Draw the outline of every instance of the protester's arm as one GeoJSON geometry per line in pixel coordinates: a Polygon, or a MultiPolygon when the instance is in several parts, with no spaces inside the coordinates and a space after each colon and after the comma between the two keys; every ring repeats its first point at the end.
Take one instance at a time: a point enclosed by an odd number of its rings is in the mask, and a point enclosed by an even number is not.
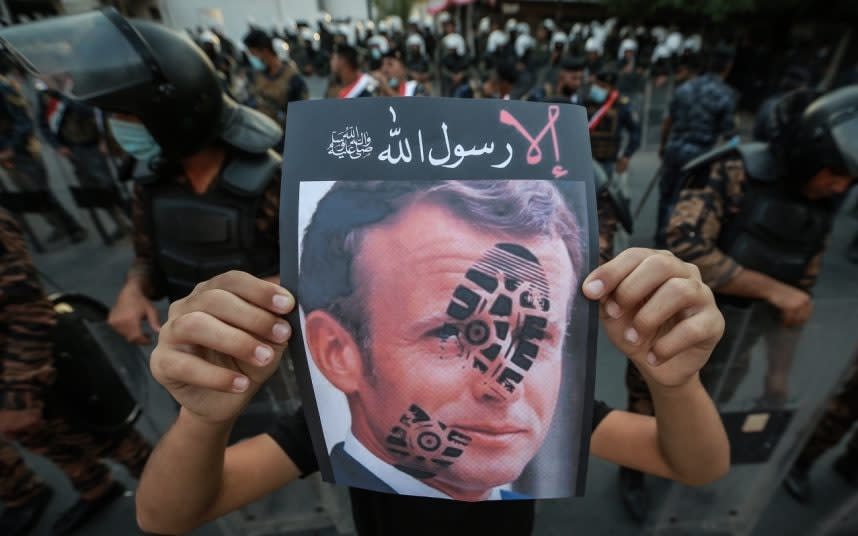
{"type": "Polygon", "coordinates": [[[588,298],[599,300],[602,323],[608,337],[640,370],[652,393],[657,418],[614,411],[607,415],[592,436],[592,454],[618,463],[689,484],[700,485],[721,477],[729,469],[729,444],[718,413],[699,380],[699,371],[705,364],[723,332],[724,321],[715,304],[712,292],[702,281],[696,267],[668,253],[632,247],[592,272],[584,282],[583,291],[588,298]]]}
{"type": "Polygon", "coordinates": [[[190,296],[173,303],[150,362],[153,375],[182,406],[178,420],[158,445],[147,463],[137,495],[138,522],[145,531],[171,533],[184,532],[258,498],[299,476],[297,466],[271,436],[258,436],[228,448],[226,444],[232,424],[262,384],[276,371],[291,330],[281,317],[292,309],[295,299],[282,288],[242,272],[230,272],[198,285],[190,296]]]}
{"type": "Polygon", "coordinates": [[[301,476],[300,470],[269,435],[260,435],[226,448],[231,423],[210,424],[200,420],[183,409],[174,425],[161,440],[149,459],[137,492],[137,520],[142,531],[159,533],[184,533],[263,497],[301,476]]]}
{"type": "Polygon", "coordinates": [[[719,414],[700,381],[696,379],[676,389],[666,389],[650,386],[656,417],[645,416],[624,411],[611,411],[593,433],[591,440],[591,451],[593,455],[611,462],[689,485],[702,485],[721,477],[729,467],[729,450],[723,445],[726,440],[719,414]]]}

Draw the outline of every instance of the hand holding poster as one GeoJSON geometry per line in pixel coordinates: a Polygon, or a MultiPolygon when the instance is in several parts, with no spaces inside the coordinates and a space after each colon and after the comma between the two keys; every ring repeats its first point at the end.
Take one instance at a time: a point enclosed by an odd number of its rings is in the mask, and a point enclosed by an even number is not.
{"type": "Polygon", "coordinates": [[[392,493],[473,501],[566,496],[583,493],[592,398],[597,305],[582,297],[578,284],[597,262],[596,215],[586,117],[583,108],[569,105],[435,99],[369,99],[358,101],[322,101],[294,104],[288,124],[281,211],[281,273],[285,287],[297,289],[299,331],[291,346],[323,478],[340,484],[392,493]]]}

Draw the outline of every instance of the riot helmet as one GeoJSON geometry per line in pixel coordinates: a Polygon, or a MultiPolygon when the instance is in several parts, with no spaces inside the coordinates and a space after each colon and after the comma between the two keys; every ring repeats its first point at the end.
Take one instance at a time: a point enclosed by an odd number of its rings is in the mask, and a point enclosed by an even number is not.
{"type": "Polygon", "coordinates": [[[773,127],[772,149],[782,166],[801,183],[807,182],[824,167],[839,175],[858,178],[858,85],[851,85],[818,97],[811,90],[797,90],[786,95],[776,104],[771,123],[773,127]]]}
{"type": "Polygon", "coordinates": [[[224,96],[215,70],[207,56],[187,35],[149,21],[124,19],[113,7],[97,11],[50,19],[0,30],[0,41],[13,51],[18,60],[49,86],[76,100],[83,101],[106,111],[133,115],[139,119],[161,147],[163,155],[168,159],[182,158],[202,149],[220,136],[219,125],[224,107],[224,96]]]}

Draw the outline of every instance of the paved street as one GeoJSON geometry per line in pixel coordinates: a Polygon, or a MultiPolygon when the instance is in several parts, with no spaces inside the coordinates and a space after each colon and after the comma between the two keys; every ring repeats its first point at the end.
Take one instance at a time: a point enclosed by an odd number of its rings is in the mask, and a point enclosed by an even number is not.
{"type": "MultiPolygon", "coordinates": [[[[628,521],[620,503],[616,483],[616,467],[593,459],[589,469],[587,494],[584,498],[540,502],[538,509],[536,535],[549,536],[575,534],[600,535],[635,535],[640,529],[628,521]]],[[[103,247],[90,225],[90,239],[78,246],[62,246],[35,257],[39,268],[63,290],[83,292],[112,305],[131,258],[131,242],[126,240],[109,248],[103,247]]],[[[808,535],[814,522],[850,490],[827,469],[832,456],[826,456],[813,474],[818,494],[814,507],[800,507],[780,491],[764,514],[755,535],[808,535]]],[[[849,240],[858,230],[858,222],[846,213],[838,218],[815,297],[818,302],[837,299],[858,299],[858,287],[854,284],[857,267],[844,260],[843,253],[849,240]]],[[[596,396],[617,407],[625,407],[624,357],[600,339],[596,396]]],[[[133,534],[136,530],[133,509],[133,497],[129,496],[119,501],[82,532],[89,535],[133,534]]],[[[48,529],[58,512],[72,504],[76,497],[61,472],[37,457],[27,456],[34,468],[59,491],[35,534],[49,534],[48,529]]],[[[162,391],[150,383],[147,404],[148,414],[140,423],[141,430],[154,441],[166,428],[174,415],[174,406],[162,391]]],[[[632,206],[636,207],[646,185],[656,169],[658,160],[654,150],[638,153],[632,161],[630,177],[632,206]]],[[[630,238],[630,245],[650,245],[655,219],[655,196],[653,194],[636,224],[635,232],[630,238]]],[[[68,167],[48,156],[53,184],[68,207],[73,206],[62,184],[71,177],[68,167]]],[[[317,504],[311,493],[312,485],[304,483],[301,490],[290,495],[288,508],[312,512],[317,504]]],[[[213,524],[194,533],[210,535],[231,533],[225,525],[213,524]]],[[[302,534],[332,534],[331,529],[319,529],[302,534]]],[[[133,486],[121,470],[117,470],[118,478],[133,486]]],[[[318,82],[314,82],[313,93],[318,94],[318,82]]],[[[853,331],[856,326],[842,326],[853,331]]],[[[88,218],[80,218],[89,226],[88,218]]]]}

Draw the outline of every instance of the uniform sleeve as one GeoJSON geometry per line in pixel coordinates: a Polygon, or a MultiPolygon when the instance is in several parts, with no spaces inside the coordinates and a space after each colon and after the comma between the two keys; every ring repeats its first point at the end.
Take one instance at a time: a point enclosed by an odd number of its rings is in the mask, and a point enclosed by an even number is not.
{"type": "Polygon", "coordinates": [[[606,188],[604,188],[597,194],[597,206],[599,229],[599,244],[600,264],[607,262],[613,258],[614,237],[618,224],[618,219],[615,206],[606,188]]]}
{"type": "Polygon", "coordinates": [[[592,431],[595,431],[604,419],[613,409],[603,402],[598,400],[597,399],[594,403],[592,425],[592,431]]]}
{"type": "Polygon", "coordinates": [[[33,133],[33,127],[32,122],[26,110],[26,106],[23,97],[9,85],[5,84],[0,84],[0,100],[13,125],[10,134],[7,136],[0,137],[0,150],[5,150],[11,148],[25,147],[30,137],[33,133]]]}
{"type": "Polygon", "coordinates": [[[299,408],[297,412],[289,415],[285,415],[277,420],[267,433],[271,437],[298,468],[303,478],[319,470],[303,408],[299,408]]]}
{"type": "Polygon", "coordinates": [[[55,325],[55,313],[51,304],[45,296],[32,261],[26,248],[20,228],[7,214],[0,214],[0,337],[6,338],[0,349],[0,406],[7,410],[39,409],[43,406],[44,390],[53,383],[54,378],[52,333],[55,325]]]}
{"type": "Polygon", "coordinates": [[[637,151],[641,143],[641,127],[639,122],[635,117],[630,106],[626,105],[620,110],[620,116],[621,128],[626,130],[628,136],[628,140],[623,155],[625,157],[629,157],[637,151]]]}
{"type": "MultiPolygon", "coordinates": [[[[268,241],[268,247],[270,247],[276,256],[279,255],[279,216],[280,194],[280,170],[278,169],[275,176],[271,181],[264,193],[260,208],[257,215],[256,224],[257,228],[268,241]]],[[[275,273],[264,273],[258,274],[261,278],[277,274],[275,273]]]]}
{"type": "Polygon", "coordinates": [[[151,235],[142,201],[143,193],[142,187],[138,184],[134,186],[132,205],[132,219],[134,227],[133,237],[134,259],[128,273],[128,278],[139,278],[145,295],[152,300],[162,298],[165,292],[156,285],[153,244],[151,239],[151,235]]]}
{"type": "Polygon", "coordinates": [[[720,119],[719,130],[720,137],[725,141],[736,134],[735,117],[735,98],[733,94],[728,94],[725,99],[724,108],[720,119]]]}
{"type": "Polygon", "coordinates": [[[715,289],[725,284],[736,275],[741,268],[736,262],[717,247],[717,243],[721,230],[721,225],[724,218],[727,192],[736,191],[744,180],[744,170],[739,159],[725,162],[716,162],[712,167],[708,182],[703,188],[686,188],[681,191],[677,202],[669,219],[667,230],[667,247],[678,257],[699,267],[704,283],[715,289]]]}

